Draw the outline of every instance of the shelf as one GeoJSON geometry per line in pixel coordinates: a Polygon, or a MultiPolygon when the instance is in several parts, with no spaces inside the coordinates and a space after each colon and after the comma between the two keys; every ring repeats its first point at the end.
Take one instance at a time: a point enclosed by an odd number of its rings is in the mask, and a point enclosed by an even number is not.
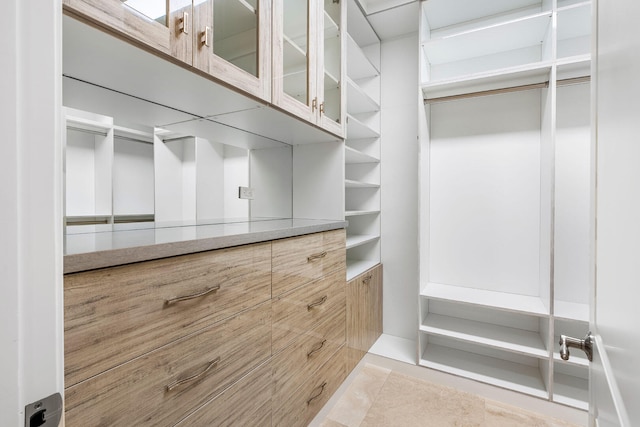
{"type": "Polygon", "coordinates": [[[573,321],[589,322],[589,306],[586,304],[582,304],[563,301],[556,300],[554,303],[554,316],[556,319],[575,320],[573,321]]]}
{"type": "Polygon", "coordinates": [[[378,158],[374,157],[352,148],[348,146],[345,146],[345,160],[346,164],[358,164],[375,163],[379,163],[380,161],[378,158]]]}
{"type": "Polygon", "coordinates": [[[426,351],[422,354],[419,364],[426,367],[436,369],[453,374],[542,398],[549,398],[538,368],[522,364],[433,344],[428,344],[426,351]]]}
{"type": "Polygon", "coordinates": [[[424,43],[426,57],[431,64],[442,64],[460,61],[471,58],[485,56],[503,52],[516,50],[522,48],[541,45],[545,38],[551,21],[551,12],[543,12],[534,15],[463,32],[457,34],[429,40],[424,43]]]}
{"type": "Polygon", "coordinates": [[[349,211],[345,211],[345,217],[359,216],[366,215],[371,215],[378,214],[381,212],[378,210],[347,210],[349,211]]]}
{"type": "Polygon", "coordinates": [[[554,390],[553,401],[562,404],[584,410],[588,410],[588,402],[589,398],[588,393],[588,380],[586,379],[559,373],[554,373],[554,390]]]}
{"type": "Polygon", "coordinates": [[[347,74],[351,79],[356,80],[375,77],[379,76],[379,71],[371,62],[349,34],[347,37],[347,74]]]}
{"type": "Polygon", "coordinates": [[[349,114],[356,114],[380,111],[380,104],[377,102],[366,93],[351,79],[347,77],[347,110],[349,114]]]}
{"type": "Polygon", "coordinates": [[[345,182],[345,187],[348,188],[379,188],[380,186],[379,184],[367,183],[357,181],[348,179],[346,179],[345,182]]]}
{"type": "Polygon", "coordinates": [[[348,281],[370,269],[374,267],[379,264],[379,261],[369,260],[355,260],[347,258],[347,281],[348,281]]]}
{"type": "MultiPolygon", "coordinates": [[[[583,352],[578,349],[570,349],[570,359],[567,361],[563,360],[558,352],[554,352],[554,355],[553,355],[555,363],[559,363],[569,365],[583,367],[588,367],[590,363],[583,352]]],[[[558,346],[559,339],[559,335],[554,338],[554,342],[558,346]]]]}
{"type": "Polygon", "coordinates": [[[502,16],[511,12],[525,8],[539,7],[541,4],[541,0],[493,0],[490,2],[479,2],[476,0],[457,0],[455,7],[451,7],[451,2],[448,0],[431,0],[423,3],[423,14],[429,18],[429,26],[433,30],[445,27],[455,26],[467,22],[472,22],[489,17],[498,15],[502,16]]]}
{"type": "Polygon", "coordinates": [[[380,133],[371,128],[350,114],[347,114],[347,126],[346,139],[355,139],[376,138],[380,136],[380,133]]]}
{"type": "Polygon", "coordinates": [[[446,79],[438,80],[427,82],[422,84],[423,95],[425,99],[434,99],[462,94],[473,93],[490,90],[502,89],[532,84],[548,82],[552,65],[551,62],[538,62],[536,63],[510,67],[446,79]]]}
{"type": "Polygon", "coordinates": [[[283,57],[284,63],[284,69],[286,73],[288,70],[293,69],[297,70],[301,69],[305,69],[307,65],[307,56],[305,51],[293,40],[285,35],[283,35],[284,47],[284,53],[283,57]]]}
{"type": "Polygon", "coordinates": [[[429,283],[421,289],[421,296],[429,298],[481,306],[539,316],[548,316],[549,313],[540,297],[513,294],[443,284],[429,283]]]}
{"type": "Polygon", "coordinates": [[[379,240],[380,236],[378,235],[347,235],[346,242],[346,248],[349,249],[368,243],[373,242],[379,240]]]}
{"type": "Polygon", "coordinates": [[[339,89],[339,79],[332,75],[329,71],[325,70],[324,73],[324,90],[326,91],[332,89],[339,89]]]}
{"type": "Polygon", "coordinates": [[[519,353],[540,358],[548,357],[548,353],[539,333],[498,325],[429,313],[420,328],[421,331],[432,335],[438,335],[501,349],[512,352],[519,353]]]}
{"type": "Polygon", "coordinates": [[[324,36],[325,40],[330,38],[339,37],[340,32],[338,24],[333,20],[326,10],[324,12],[324,36]]]}

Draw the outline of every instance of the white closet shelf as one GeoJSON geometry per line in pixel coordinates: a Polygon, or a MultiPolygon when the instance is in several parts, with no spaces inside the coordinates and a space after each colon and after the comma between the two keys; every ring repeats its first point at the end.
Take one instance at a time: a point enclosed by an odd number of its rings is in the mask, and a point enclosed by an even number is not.
{"type": "Polygon", "coordinates": [[[348,210],[346,211],[345,212],[345,217],[359,216],[366,215],[373,215],[378,214],[381,212],[378,210],[348,210]]]}
{"type": "Polygon", "coordinates": [[[589,306],[585,304],[569,302],[565,301],[555,300],[554,303],[554,317],[557,319],[572,320],[585,322],[589,322],[589,306]]]}
{"type": "Polygon", "coordinates": [[[376,77],[380,74],[379,70],[375,67],[356,43],[351,36],[347,34],[347,73],[350,78],[354,80],[376,77]]]}
{"type": "Polygon", "coordinates": [[[426,350],[421,356],[419,365],[435,369],[505,388],[542,398],[548,398],[548,393],[542,380],[539,369],[535,367],[491,357],[468,352],[433,344],[428,344],[426,350]]]}
{"type": "Polygon", "coordinates": [[[351,114],[356,114],[380,111],[380,104],[372,98],[351,79],[347,77],[347,111],[351,114]]]}
{"type": "Polygon", "coordinates": [[[105,134],[113,128],[113,124],[111,123],[96,121],[80,117],[68,116],[64,119],[66,119],[66,124],[67,128],[71,128],[79,130],[85,130],[85,131],[101,133],[105,134]]]}
{"type": "Polygon", "coordinates": [[[584,54],[582,55],[578,55],[557,59],[557,79],[560,81],[564,79],[590,76],[591,72],[591,54],[584,54]]]}
{"type": "Polygon", "coordinates": [[[285,71],[292,68],[299,69],[304,69],[306,66],[307,57],[306,53],[294,40],[290,38],[283,34],[284,48],[284,67],[285,71]]]}
{"type": "Polygon", "coordinates": [[[328,13],[325,9],[324,14],[324,38],[327,39],[339,36],[339,26],[328,13]]]}
{"type": "Polygon", "coordinates": [[[543,83],[548,82],[552,65],[551,61],[546,61],[518,66],[505,68],[451,78],[426,82],[422,84],[423,95],[425,99],[433,99],[477,92],[502,89],[532,84],[543,83]]]}
{"type": "Polygon", "coordinates": [[[369,260],[356,260],[347,258],[347,281],[348,281],[370,269],[374,267],[379,264],[379,261],[369,260]]]}
{"type": "Polygon", "coordinates": [[[326,91],[328,89],[326,88],[338,89],[339,87],[339,79],[333,75],[330,71],[326,70],[324,70],[324,87],[326,91]]]}
{"type": "Polygon", "coordinates": [[[537,14],[513,20],[438,38],[431,39],[423,43],[426,57],[431,64],[442,64],[524,48],[534,46],[540,46],[546,37],[551,21],[551,12],[543,12],[537,14]]]}
{"type": "MultiPolygon", "coordinates": [[[[558,352],[554,352],[554,355],[553,355],[555,363],[558,363],[570,365],[584,367],[588,367],[590,363],[582,351],[574,349],[570,351],[571,353],[570,359],[567,361],[563,360],[558,352]]],[[[554,343],[558,344],[559,340],[559,336],[554,337],[554,343]]]]}
{"type": "Polygon", "coordinates": [[[481,306],[532,315],[539,316],[548,316],[549,312],[540,297],[515,294],[443,284],[433,283],[427,283],[421,290],[421,296],[434,299],[481,306]]]}
{"type": "Polygon", "coordinates": [[[353,148],[345,145],[345,160],[346,164],[352,164],[375,163],[379,163],[380,161],[378,158],[371,156],[353,148]]]}
{"type": "Polygon", "coordinates": [[[345,187],[348,188],[378,188],[381,186],[378,184],[362,182],[354,180],[346,179],[345,182],[345,187]]]}
{"type": "Polygon", "coordinates": [[[426,316],[420,328],[421,331],[431,335],[438,335],[513,352],[541,358],[548,358],[548,352],[539,333],[530,331],[492,324],[430,313],[426,316]]]}
{"type": "Polygon", "coordinates": [[[557,10],[560,11],[566,8],[574,7],[574,6],[586,4],[591,4],[591,0],[558,0],[557,3],[557,10]]]}
{"type": "Polygon", "coordinates": [[[554,390],[553,401],[562,404],[584,410],[588,410],[588,390],[589,388],[587,379],[577,377],[570,375],[558,373],[554,373],[554,390]]]}
{"type": "Polygon", "coordinates": [[[347,114],[347,126],[346,139],[355,139],[376,138],[380,136],[380,133],[367,125],[350,114],[347,114]]]}
{"type": "Polygon", "coordinates": [[[373,242],[379,239],[380,235],[347,235],[346,242],[346,248],[349,249],[368,243],[373,242]]]}

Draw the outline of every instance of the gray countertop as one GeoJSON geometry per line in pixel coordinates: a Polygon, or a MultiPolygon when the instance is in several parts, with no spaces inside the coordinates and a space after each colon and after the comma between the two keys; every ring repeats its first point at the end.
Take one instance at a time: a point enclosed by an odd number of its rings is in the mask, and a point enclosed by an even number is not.
{"type": "Polygon", "coordinates": [[[64,237],[64,274],[70,273],[204,251],[267,241],[342,228],[346,227],[347,221],[302,219],[261,219],[248,221],[232,221],[220,223],[195,225],[189,224],[165,224],[161,226],[152,223],[92,226],[79,226],[67,227],[67,232],[64,237]]]}

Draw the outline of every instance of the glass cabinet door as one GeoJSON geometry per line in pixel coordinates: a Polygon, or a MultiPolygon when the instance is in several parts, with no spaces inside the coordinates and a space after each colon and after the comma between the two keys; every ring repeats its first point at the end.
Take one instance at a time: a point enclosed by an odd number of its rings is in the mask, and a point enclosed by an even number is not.
{"type": "Polygon", "coordinates": [[[108,28],[130,40],[149,47],[164,54],[172,56],[190,65],[192,64],[192,38],[191,34],[192,10],[192,0],[61,0],[65,9],[70,10],[97,25],[108,28]]]}
{"type": "Polygon", "coordinates": [[[345,108],[343,104],[342,81],[344,77],[343,72],[342,54],[344,45],[342,33],[344,13],[343,9],[344,1],[336,0],[323,0],[322,15],[321,54],[322,66],[319,84],[321,99],[319,110],[321,119],[321,126],[338,134],[342,135],[342,123],[344,123],[344,112],[345,108]]]}
{"type": "Polygon", "coordinates": [[[194,66],[224,82],[265,100],[270,100],[271,71],[270,62],[271,55],[270,44],[270,0],[194,0],[194,25],[196,29],[194,39],[195,50],[194,66]]]}
{"type": "Polygon", "coordinates": [[[291,112],[309,121],[316,122],[316,112],[319,107],[317,92],[316,70],[317,58],[316,30],[317,26],[315,20],[316,12],[314,8],[317,3],[312,0],[274,0],[275,11],[274,16],[274,103],[291,112]]]}

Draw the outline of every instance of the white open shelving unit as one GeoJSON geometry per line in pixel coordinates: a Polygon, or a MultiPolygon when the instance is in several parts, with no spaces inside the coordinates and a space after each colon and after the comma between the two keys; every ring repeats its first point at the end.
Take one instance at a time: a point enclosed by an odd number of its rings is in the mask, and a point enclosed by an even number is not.
{"type": "Polygon", "coordinates": [[[579,351],[572,351],[570,361],[562,361],[558,352],[559,334],[583,337],[588,328],[590,165],[590,66],[591,2],[571,0],[495,0],[479,3],[472,0],[432,0],[422,3],[420,34],[421,84],[426,113],[422,146],[421,173],[422,177],[420,321],[418,327],[418,364],[586,410],[588,398],[588,361],[579,351]]]}
{"type": "Polygon", "coordinates": [[[349,223],[347,230],[347,281],[380,263],[380,73],[380,41],[365,17],[354,0],[349,0],[347,6],[347,80],[347,112],[345,158],[345,217],[349,223]]]}

